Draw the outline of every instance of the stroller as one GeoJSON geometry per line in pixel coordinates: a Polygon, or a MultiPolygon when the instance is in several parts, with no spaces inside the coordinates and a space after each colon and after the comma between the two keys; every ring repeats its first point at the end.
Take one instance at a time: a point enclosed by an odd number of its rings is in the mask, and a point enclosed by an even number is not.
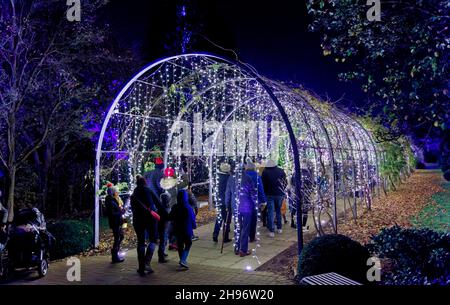
{"type": "Polygon", "coordinates": [[[55,238],[46,230],[43,215],[35,208],[20,209],[15,216],[13,225],[9,228],[1,259],[1,267],[3,276],[10,274],[18,268],[36,268],[40,277],[46,276],[49,266],[49,254],[50,248],[55,238]]]}

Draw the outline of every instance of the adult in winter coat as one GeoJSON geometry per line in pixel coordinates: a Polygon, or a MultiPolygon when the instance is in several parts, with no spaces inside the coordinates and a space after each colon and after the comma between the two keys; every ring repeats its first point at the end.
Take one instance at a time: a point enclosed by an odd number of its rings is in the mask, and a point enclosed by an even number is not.
{"type": "Polygon", "coordinates": [[[213,236],[213,241],[218,243],[218,238],[220,230],[224,220],[225,222],[224,242],[230,242],[229,234],[232,215],[231,206],[227,204],[226,199],[226,189],[228,181],[230,177],[231,167],[228,163],[221,163],[218,174],[218,186],[217,184],[218,192],[218,205],[220,212],[217,216],[214,229],[213,236]]]}
{"type": "Polygon", "coordinates": [[[123,203],[119,195],[117,188],[112,185],[110,185],[107,190],[107,195],[105,199],[105,203],[107,218],[108,216],[109,225],[113,232],[114,242],[111,250],[112,262],[115,263],[119,263],[125,260],[119,256],[120,245],[124,237],[123,231],[122,227],[124,222],[123,219],[124,210],[123,209],[123,203]]]}
{"type": "Polygon", "coordinates": [[[283,200],[285,196],[285,190],[287,182],[286,177],[284,170],[278,167],[276,163],[272,160],[268,160],[265,168],[262,174],[262,181],[264,186],[264,190],[267,197],[267,228],[269,231],[269,236],[274,238],[274,211],[276,216],[277,222],[277,232],[282,234],[282,221],[281,208],[283,200]]]}
{"type": "Polygon", "coordinates": [[[180,189],[177,194],[177,204],[172,207],[170,214],[170,218],[173,224],[173,233],[176,238],[177,248],[180,260],[179,263],[181,267],[188,269],[187,259],[189,254],[190,249],[192,245],[193,230],[197,228],[196,223],[194,210],[192,208],[189,203],[189,197],[187,189],[180,189]]]}
{"type": "Polygon", "coordinates": [[[247,159],[244,172],[242,174],[239,189],[239,205],[238,210],[240,231],[239,232],[239,240],[236,241],[236,254],[238,254],[242,257],[251,254],[248,250],[248,241],[254,241],[256,237],[256,233],[257,217],[259,205],[263,205],[266,203],[266,199],[261,178],[256,171],[256,167],[250,159],[247,159]]]}
{"type": "Polygon", "coordinates": [[[131,197],[131,207],[133,215],[133,224],[137,238],[138,272],[141,276],[145,275],[145,271],[152,273],[153,271],[150,266],[157,240],[157,220],[152,215],[152,211],[156,213],[157,209],[155,204],[156,199],[148,186],[144,177],[137,175],[136,180],[137,185],[131,197]],[[150,242],[146,248],[146,236],[150,242]]]}
{"type": "MultiPolygon", "coordinates": [[[[303,161],[301,165],[301,181],[302,211],[302,215],[301,219],[302,223],[302,228],[305,233],[310,229],[307,225],[308,213],[312,205],[312,193],[315,186],[313,179],[312,173],[311,169],[306,161],[303,161]]],[[[295,193],[295,173],[291,178],[290,185],[288,190],[289,204],[291,215],[291,227],[296,229],[295,218],[297,211],[297,203],[295,193]]]]}
{"type": "Polygon", "coordinates": [[[166,203],[162,197],[165,191],[160,184],[161,180],[164,176],[164,164],[161,158],[157,157],[154,161],[155,165],[154,169],[145,173],[144,176],[146,180],[147,184],[156,200],[155,204],[157,209],[157,211],[160,216],[160,220],[158,223],[158,237],[159,241],[158,248],[158,263],[165,263],[169,260],[166,259],[167,255],[165,251],[167,245],[168,237],[168,212],[166,203]]]}

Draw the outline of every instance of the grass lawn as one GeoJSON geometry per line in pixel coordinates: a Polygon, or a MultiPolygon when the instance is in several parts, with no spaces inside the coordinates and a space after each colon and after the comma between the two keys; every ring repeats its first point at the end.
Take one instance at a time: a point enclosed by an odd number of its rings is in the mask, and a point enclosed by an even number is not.
{"type": "Polygon", "coordinates": [[[430,202],[415,216],[411,220],[411,222],[414,226],[428,228],[437,231],[441,231],[446,232],[450,231],[450,182],[443,182],[442,185],[443,191],[438,192],[433,195],[430,202]]]}

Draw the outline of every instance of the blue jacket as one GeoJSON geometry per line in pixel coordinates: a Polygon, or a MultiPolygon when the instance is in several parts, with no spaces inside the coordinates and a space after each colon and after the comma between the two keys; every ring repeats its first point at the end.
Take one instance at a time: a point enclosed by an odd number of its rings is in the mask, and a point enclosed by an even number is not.
{"type": "Polygon", "coordinates": [[[173,232],[176,237],[181,240],[188,240],[192,239],[193,235],[193,230],[197,228],[195,217],[195,213],[189,203],[189,196],[186,190],[183,189],[178,191],[177,198],[177,204],[172,207],[170,214],[170,218],[173,222],[173,232]]]}
{"type": "Polygon", "coordinates": [[[252,213],[256,208],[259,204],[266,202],[266,199],[261,178],[256,171],[245,171],[242,175],[241,181],[241,185],[239,195],[239,213],[252,213]]]}
{"type": "Polygon", "coordinates": [[[226,194],[226,190],[228,181],[230,177],[230,175],[228,174],[218,172],[218,187],[217,185],[218,192],[218,204],[222,207],[226,208],[227,207],[226,194]]]}

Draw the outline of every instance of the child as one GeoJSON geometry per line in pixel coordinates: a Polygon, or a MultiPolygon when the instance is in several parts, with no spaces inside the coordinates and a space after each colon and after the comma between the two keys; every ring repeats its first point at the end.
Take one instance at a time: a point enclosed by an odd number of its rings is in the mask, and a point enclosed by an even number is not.
{"type": "Polygon", "coordinates": [[[192,243],[193,229],[196,229],[195,212],[189,204],[189,197],[188,193],[186,189],[180,189],[177,194],[177,203],[172,209],[170,213],[170,218],[173,223],[173,233],[176,238],[178,252],[180,259],[179,263],[182,268],[189,269],[187,262],[187,260],[192,243]]]}

